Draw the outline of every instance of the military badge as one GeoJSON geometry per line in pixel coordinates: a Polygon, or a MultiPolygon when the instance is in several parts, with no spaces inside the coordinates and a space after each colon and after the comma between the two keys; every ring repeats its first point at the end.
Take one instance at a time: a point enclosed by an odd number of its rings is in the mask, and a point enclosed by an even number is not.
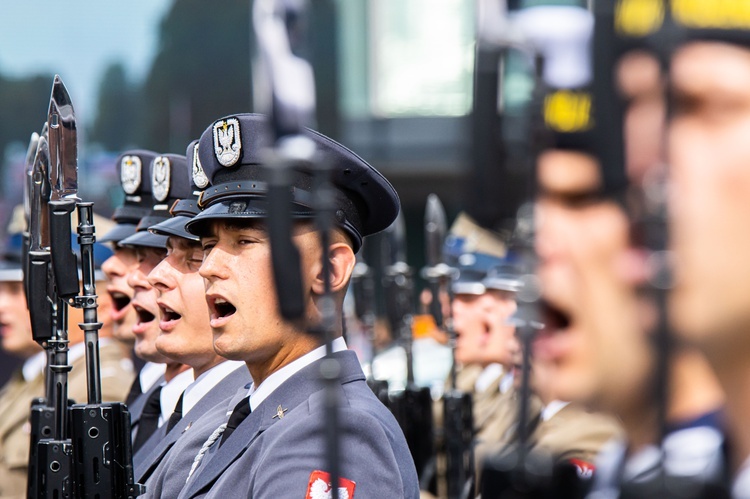
{"type": "Polygon", "coordinates": [[[288,410],[279,405],[277,408],[276,414],[271,418],[273,419],[282,419],[285,415],[285,414],[288,410]]]}
{"type": "Polygon", "coordinates": [[[217,121],[213,126],[213,137],[215,154],[219,163],[223,166],[228,167],[233,166],[239,159],[241,150],[240,129],[238,118],[230,118],[217,121]]]}
{"type": "Polygon", "coordinates": [[[126,194],[133,194],[137,191],[141,184],[142,174],[142,163],[140,157],[132,155],[127,155],[122,158],[121,163],[121,185],[126,194]]]}
{"type": "Polygon", "coordinates": [[[152,190],[154,198],[158,201],[163,201],[167,199],[170,188],[170,177],[171,167],[170,160],[164,156],[157,156],[153,162],[152,181],[152,190]]]}
{"type": "Polygon", "coordinates": [[[193,182],[198,188],[203,189],[209,185],[209,181],[203,169],[199,159],[198,150],[199,144],[196,143],[194,146],[193,155],[192,174],[193,182]]]}
{"type": "MultiPolygon", "coordinates": [[[[318,470],[316,470],[311,473],[306,494],[304,499],[326,499],[331,497],[331,486],[329,473],[318,470]]],[[[341,499],[353,499],[356,485],[355,482],[342,477],[339,480],[338,497],[341,499]]]]}

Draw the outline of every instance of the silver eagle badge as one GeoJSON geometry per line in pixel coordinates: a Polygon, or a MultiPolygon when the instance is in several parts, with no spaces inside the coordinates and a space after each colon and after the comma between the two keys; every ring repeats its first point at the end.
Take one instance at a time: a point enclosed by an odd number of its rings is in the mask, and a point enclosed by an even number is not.
{"type": "Polygon", "coordinates": [[[193,183],[199,188],[203,189],[208,186],[209,182],[208,178],[205,173],[202,167],[198,153],[199,144],[195,143],[193,151],[192,172],[193,183]]]}
{"type": "Polygon", "coordinates": [[[213,137],[215,154],[219,163],[223,166],[228,167],[233,166],[239,159],[241,150],[240,129],[238,118],[230,118],[217,121],[213,126],[213,137]]]}
{"type": "Polygon", "coordinates": [[[121,173],[120,178],[122,187],[126,194],[133,194],[137,191],[141,184],[142,176],[142,163],[140,157],[132,155],[127,155],[122,158],[121,163],[121,173]]]}
{"type": "Polygon", "coordinates": [[[167,199],[170,188],[170,182],[171,164],[169,159],[164,156],[159,156],[154,159],[152,174],[152,188],[154,198],[158,201],[163,201],[167,199]]]}

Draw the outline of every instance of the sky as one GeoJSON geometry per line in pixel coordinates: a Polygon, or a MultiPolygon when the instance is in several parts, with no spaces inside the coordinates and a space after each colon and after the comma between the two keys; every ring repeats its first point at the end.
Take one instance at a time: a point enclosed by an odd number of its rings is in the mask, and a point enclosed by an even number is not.
{"type": "Polygon", "coordinates": [[[71,96],[80,123],[92,123],[94,117],[98,88],[105,69],[112,62],[119,61],[123,63],[131,81],[140,82],[148,72],[158,41],[158,25],[174,0],[128,0],[119,2],[103,0],[35,0],[13,1],[3,1],[0,13],[0,72],[6,77],[22,77],[43,73],[60,74],[71,96]]]}

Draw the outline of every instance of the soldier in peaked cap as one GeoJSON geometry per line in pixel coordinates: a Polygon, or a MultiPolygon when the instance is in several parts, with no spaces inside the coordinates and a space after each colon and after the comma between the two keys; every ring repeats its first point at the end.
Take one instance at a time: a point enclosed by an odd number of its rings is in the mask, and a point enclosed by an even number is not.
{"type": "MultiPolygon", "coordinates": [[[[454,222],[445,243],[447,258],[453,261],[459,273],[452,283],[452,290],[454,297],[452,304],[452,317],[457,336],[455,356],[457,362],[462,366],[457,378],[457,388],[463,391],[479,394],[499,380],[503,373],[503,367],[496,360],[487,361],[486,351],[487,341],[486,329],[482,321],[483,313],[490,305],[492,298],[483,283],[489,270],[503,263],[506,253],[506,248],[499,236],[481,227],[465,213],[461,213],[454,222]]],[[[485,416],[480,412],[473,415],[481,421],[485,416]]],[[[509,336],[513,335],[513,328],[509,328],[509,336]]],[[[510,295],[510,303],[514,304],[514,298],[510,295]]],[[[512,310],[506,316],[510,316],[512,310]]]]}
{"type": "MultiPolygon", "coordinates": [[[[261,154],[266,138],[264,117],[247,114],[219,119],[202,134],[199,147],[200,162],[210,183],[200,198],[203,211],[186,224],[187,231],[200,236],[205,256],[199,272],[204,277],[216,352],[225,357],[245,362],[254,381],[245,398],[235,407],[226,425],[206,445],[208,450],[179,497],[226,496],[278,497],[285,496],[314,497],[331,489],[326,471],[325,428],[327,422],[319,371],[325,351],[320,338],[281,318],[273,283],[269,240],[265,224],[267,213],[266,189],[261,174],[261,154]]],[[[339,329],[332,347],[341,366],[339,393],[340,483],[340,497],[419,497],[417,473],[398,423],[369,389],[355,354],[349,351],[339,329]]],[[[344,296],[362,238],[386,228],[398,214],[399,202],[395,190],[381,174],[345,147],[313,131],[307,132],[319,151],[333,167],[332,182],[336,190],[336,228],[332,231],[330,247],[324,249],[330,263],[330,283],[337,315],[341,316],[344,296]]],[[[314,214],[309,205],[311,174],[300,170],[293,181],[294,206],[293,240],[300,250],[305,316],[309,324],[316,324],[321,318],[319,307],[324,285],[321,269],[323,253],[311,218],[314,214]]]]}
{"type": "MultiPolygon", "coordinates": [[[[150,387],[142,389],[142,393],[130,405],[131,420],[133,431],[134,466],[138,465],[141,459],[148,454],[148,450],[143,448],[153,434],[168,421],[185,387],[193,381],[193,375],[188,366],[162,355],[156,348],[155,344],[160,331],[158,318],[159,312],[156,292],[147,279],[148,273],[161,262],[166,255],[166,237],[153,235],[147,231],[149,226],[167,219],[169,215],[169,205],[177,199],[170,197],[171,179],[187,169],[185,156],[173,155],[161,155],[139,151],[134,154],[123,154],[120,161],[124,170],[131,163],[140,164],[145,168],[140,173],[122,177],[140,179],[141,184],[148,183],[148,187],[140,186],[141,196],[149,194],[150,208],[140,219],[135,227],[128,227],[130,235],[118,241],[118,246],[129,249],[135,257],[135,264],[126,268],[124,276],[129,287],[133,289],[132,305],[136,314],[136,318],[132,331],[136,338],[135,355],[148,362],[140,372],[139,381],[142,387],[148,382],[152,383],[150,387]],[[164,365],[162,378],[152,376],[156,368],[153,364],[164,365]]],[[[128,193],[125,182],[123,186],[128,193]]]]}
{"type": "Polygon", "coordinates": [[[116,337],[124,341],[134,342],[132,327],[137,317],[130,303],[134,291],[127,285],[126,278],[128,269],[136,265],[135,249],[120,246],[119,242],[135,233],[138,222],[151,211],[154,202],[151,193],[151,183],[148,178],[150,162],[159,154],[150,151],[142,150],[133,150],[125,152],[118,157],[116,164],[120,180],[120,186],[124,194],[123,204],[115,209],[112,219],[116,225],[110,230],[98,237],[98,241],[112,244],[114,255],[103,264],[103,269],[108,278],[107,293],[111,296],[113,303],[112,316],[115,325],[114,332],[116,337]]]}
{"type": "Polygon", "coordinates": [[[149,231],[158,236],[167,236],[168,255],[148,275],[148,281],[158,294],[160,333],[155,342],[156,349],[169,358],[192,367],[195,380],[185,389],[169,422],[151,436],[142,449],[150,449],[144,458],[140,452],[134,469],[136,481],[147,486],[146,497],[176,497],[184,486],[196,455],[205,441],[218,426],[226,422],[228,413],[246,394],[246,385],[252,381],[244,362],[226,360],[214,352],[203,278],[197,273],[204,256],[199,239],[184,230],[185,223],[199,212],[197,191],[187,167],[191,165],[199,171],[196,140],[187,147],[187,162],[174,163],[169,188],[169,198],[178,198],[171,205],[170,218],[149,227],[149,231]]]}

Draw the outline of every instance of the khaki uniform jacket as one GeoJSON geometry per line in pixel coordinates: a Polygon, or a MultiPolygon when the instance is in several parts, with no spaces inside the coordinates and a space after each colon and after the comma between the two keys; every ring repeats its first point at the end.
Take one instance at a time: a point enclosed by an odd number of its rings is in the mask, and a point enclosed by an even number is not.
{"type": "Polygon", "coordinates": [[[546,421],[541,421],[531,436],[532,443],[532,450],[538,450],[551,455],[556,463],[566,462],[573,458],[591,464],[606,442],[622,434],[622,430],[616,419],[603,414],[588,411],[578,404],[570,403],[546,421]]]}
{"type": "MultiPolygon", "coordinates": [[[[475,483],[477,490],[481,480],[481,471],[485,460],[504,451],[510,445],[516,442],[518,437],[519,392],[515,388],[511,388],[495,400],[497,409],[492,417],[487,422],[484,427],[476,436],[476,443],[474,451],[475,465],[475,483]]],[[[531,432],[538,423],[543,403],[533,394],[529,400],[529,420],[526,428],[531,432]]]]}
{"type": "MultiPolygon", "coordinates": [[[[30,431],[29,419],[31,399],[45,396],[45,381],[44,372],[29,382],[25,381],[19,370],[0,391],[0,498],[25,498],[26,494],[30,431]]],[[[122,360],[128,358],[123,346],[117,342],[111,341],[100,344],[100,358],[103,401],[122,401],[126,397],[134,376],[131,363],[122,360]]],[[[73,361],[68,380],[68,397],[78,402],[87,403],[85,356],[73,361]]]]}

